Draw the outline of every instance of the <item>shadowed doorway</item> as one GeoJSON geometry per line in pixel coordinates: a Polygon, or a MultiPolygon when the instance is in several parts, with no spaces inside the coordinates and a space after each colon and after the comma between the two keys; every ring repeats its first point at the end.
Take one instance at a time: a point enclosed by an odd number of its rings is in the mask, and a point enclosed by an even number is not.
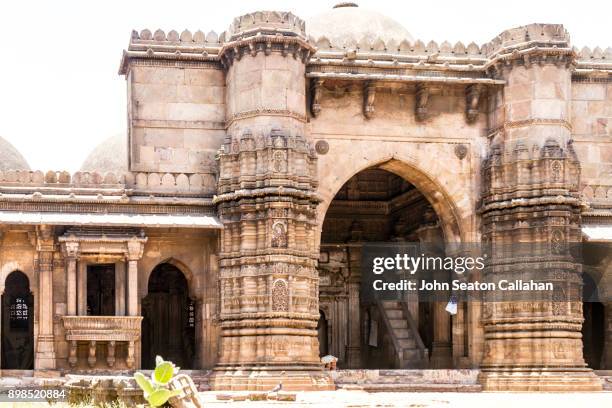
{"type": "Polygon", "coordinates": [[[142,326],[142,367],[148,369],[154,368],[156,355],[160,355],[166,360],[170,360],[183,369],[190,369],[195,367],[195,302],[189,298],[188,282],[182,272],[172,264],[164,263],[159,265],[153,270],[148,283],[148,293],[142,302],[143,321],[142,326]]]}
{"type": "Polygon", "coordinates": [[[2,295],[2,323],[1,338],[2,342],[1,369],[23,369],[28,370],[33,369],[34,354],[33,345],[34,340],[33,336],[34,310],[33,296],[29,287],[29,281],[26,275],[19,271],[14,271],[7,276],[4,291],[2,295]]]}

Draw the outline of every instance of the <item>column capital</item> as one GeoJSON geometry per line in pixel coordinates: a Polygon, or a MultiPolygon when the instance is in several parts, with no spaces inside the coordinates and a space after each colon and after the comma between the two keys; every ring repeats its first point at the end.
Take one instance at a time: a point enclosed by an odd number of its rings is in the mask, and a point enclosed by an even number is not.
{"type": "Polygon", "coordinates": [[[36,234],[35,247],[38,252],[47,251],[55,251],[54,227],[49,225],[40,225],[36,227],[36,234]]]}
{"type": "Polygon", "coordinates": [[[143,255],[144,249],[144,243],[146,242],[146,238],[132,238],[127,241],[127,245],[126,258],[129,261],[137,261],[141,259],[143,255]]]}
{"type": "Polygon", "coordinates": [[[80,243],[76,241],[67,241],[62,243],[62,250],[64,254],[64,256],[68,259],[74,260],[77,259],[80,255],[80,243]]]}

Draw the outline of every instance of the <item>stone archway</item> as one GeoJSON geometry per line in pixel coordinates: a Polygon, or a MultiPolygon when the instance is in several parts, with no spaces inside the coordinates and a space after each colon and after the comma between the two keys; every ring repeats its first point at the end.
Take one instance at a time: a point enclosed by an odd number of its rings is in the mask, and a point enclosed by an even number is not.
{"type": "Polygon", "coordinates": [[[148,292],[142,301],[143,322],[142,327],[142,368],[154,368],[156,355],[160,355],[165,359],[172,361],[178,366],[185,369],[192,369],[197,365],[196,360],[195,338],[196,310],[195,301],[189,297],[189,283],[181,270],[171,263],[161,263],[155,267],[149,277],[148,284],[148,292]]]}
{"type": "MultiPolygon", "coordinates": [[[[342,186],[355,175],[369,168],[378,168],[391,172],[415,186],[429,202],[440,219],[444,233],[445,242],[468,242],[473,238],[475,230],[473,223],[474,208],[472,203],[466,202],[473,188],[471,175],[462,173],[461,168],[454,168],[450,160],[446,164],[431,157],[414,156],[397,152],[397,144],[380,144],[384,149],[372,149],[374,153],[368,152],[361,155],[361,151],[356,147],[343,146],[350,151],[358,150],[355,154],[348,156],[352,159],[349,165],[343,166],[336,163],[342,158],[331,156],[320,159],[326,177],[320,181],[317,193],[322,200],[317,209],[317,218],[321,229],[325,216],[332,201],[342,186]]],[[[442,152],[431,152],[433,153],[442,154],[442,152]]],[[[423,154],[417,149],[417,153],[423,154]]]]}
{"type": "MultiPolygon", "coordinates": [[[[330,353],[339,357],[339,367],[348,368],[449,368],[453,366],[451,335],[451,318],[444,310],[446,303],[410,301],[366,303],[360,296],[361,273],[360,269],[361,247],[368,242],[437,242],[444,252],[444,242],[459,243],[464,233],[457,217],[458,211],[450,197],[434,179],[411,164],[394,159],[384,159],[374,165],[361,169],[345,180],[329,200],[329,194],[322,194],[324,200],[319,209],[320,240],[319,245],[321,255],[319,261],[321,307],[331,311],[334,324],[331,328],[330,353]],[[365,323],[361,316],[369,316],[365,323]]],[[[463,326],[456,329],[463,334],[469,330],[463,326]]],[[[466,342],[462,334],[461,341],[466,342]]],[[[466,313],[462,306],[461,313],[466,313]]]]}
{"type": "Polygon", "coordinates": [[[28,370],[34,368],[34,298],[30,290],[29,278],[22,272],[17,270],[12,272],[7,276],[2,297],[2,329],[1,338],[2,344],[1,369],[24,369],[28,370]]]}

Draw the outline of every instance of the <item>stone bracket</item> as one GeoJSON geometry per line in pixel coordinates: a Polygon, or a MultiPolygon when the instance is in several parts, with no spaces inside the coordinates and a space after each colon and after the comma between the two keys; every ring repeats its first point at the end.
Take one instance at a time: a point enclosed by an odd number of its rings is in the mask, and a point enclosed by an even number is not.
{"type": "Polygon", "coordinates": [[[364,83],[363,93],[364,99],[364,107],[363,113],[366,118],[369,119],[373,118],[375,113],[375,107],[376,87],[374,82],[369,81],[364,83]]]}
{"type": "Polygon", "coordinates": [[[480,100],[483,90],[482,86],[477,84],[473,84],[466,87],[466,118],[469,123],[473,123],[477,119],[480,112],[479,108],[480,100]]]}
{"type": "Polygon", "coordinates": [[[316,78],[312,80],[311,85],[311,112],[314,117],[318,116],[322,109],[320,104],[323,90],[323,86],[324,80],[316,78]]]}
{"type": "Polygon", "coordinates": [[[415,112],[417,120],[422,121],[426,119],[428,115],[428,106],[430,91],[429,87],[425,84],[421,83],[416,85],[415,102],[415,112]]]}

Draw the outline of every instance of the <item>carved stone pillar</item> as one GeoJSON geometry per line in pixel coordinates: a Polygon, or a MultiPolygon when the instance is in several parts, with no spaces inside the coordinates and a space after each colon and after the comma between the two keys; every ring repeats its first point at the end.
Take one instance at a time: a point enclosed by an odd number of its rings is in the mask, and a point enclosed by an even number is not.
{"type": "Polygon", "coordinates": [[[348,315],[349,317],[347,322],[348,330],[348,343],[346,347],[346,354],[347,368],[359,368],[361,365],[361,349],[360,345],[361,341],[360,296],[360,284],[357,282],[348,283],[348,315]]]}
{"type": "Polygon", "coordinates": [[[53,297],[53,280],[54,254],[56,249],[54,233],[53,227],[43,225],[37,228],[37,239],[36,243],[39,290],[38,302],[39,306],[38,310],[39,316],[39,320],[35,364],[35,369],[55,369],[56,364],[55,359],[53,324],[53,312],[54,308],[53,297]]]}
{"type": "Polygon", "coordinates": [[[484,350],[480,379],[486,390],[545,391],[601,390],[601,382],[586,365],[582,355],[581,326],[583,321],[581,297],[582,278],[580,265],[570,250],[581,242],[579,185],[580,165],[572,145],[569,107],[571,96],[571,68],[574,58],[567,34],[560,25],[534,25],[511,30],[499,46],[506,47],[493,73],[507,80],[506,91],[493,96],[497,121],[489,154],[483,165],[483,194],[482,207],[483,243],[491,245],[491,260],[485,269],[484,279],[497,282],[502,278],[512,282],[516,279],[553,283],[555,290],[536,293],[528,291],[519,292],[510,299],[509,293],[487,300],[483,306],[484,350]],[[526,38],[527,43],[537,37],[537,46],[516,43],[515,38],[526,38]]]}
{"type": "Polygon", "coordinates": [[[612,302],[605,303],[604,322],[605,337],[604,340],[603,361],[603,365],[602,369],[608,370],[612,369],[612,302]]]}
{"type": "Polygon", "coordinates": [[[79,244],[76,242],[71,242],[64,244],[64,251],[66,262],[66,291],[67,305],[66,312],[68,316],[73,316],[77,315],[77,261],[79,253],[79,244]]]}
{"type": "Polygon", "coordinates": [[[127,281],[127,316],[138,316],[138,261],[142,258],[144,247],[142,240],[138,239],[131,239],[127,244],[127,260],[128,264],[127,281]]]}
{"type": "Polygon", "coordinates": [[[319,348],[316,328],[318,319],[318,274],[315,268],[318,256],[315,246],[316,214],[316,154],[305,137],[306,105],[305,62],[314,49],[306,39],[303,21],[289,13],[271,13],[266,12],[237,17],[220,54],[227,69],[228,103],[228,134],[219,154],[220,173],[216,203],[223,226],[220,254],[220,287],[221,355],[211,382],[214,389],[270,389],[282,381],[284,389],[320,389],[329,387],[328,377],[323,375],[318,354],[319,348]],[[259,80],[260,85],[254,88],[246,78],[259,80]],[[269,36],[271,27],[277,32],[269,36]]]}
{"type": "Polygon", "coordinates": [[[87,262],[82,258],[77,261],[77,313],[79,316],[83,316],[87,315],[87,262]]]}
{"type": "MultiPolygon", "coordinates": [[[[452,368],[451,322],[451,316],[445,309],[448,302],[442,301],[435,301],[430,303],[433,319],[433,339],[432,348],[430,352],[431,357],[430,362],[431,368],[452,368]]],[[[421,245],[421,250],[426,256],[437,257],[444,257],[444,240],[442,231],[440,227],[433,209],[429,208],[425,212],[422,226],[416,231],[421,245]]],[[[432,271],[433,276],[427,277],[428,280],[435,279],[441,281],[448,281],[448,277],[444,271],[432,271]]],[[[438,291],[438,296],[444,296],[443,292],[438,291]]],[[[450,299],[450,293],[446,294],[450,299]]]]}
{"type": "Polygon", "coordinates": [[[115,265],[115,315],[120,316],[126,316],[126,263],[122,261],[123,262],[116,262],[115,265]]]}

